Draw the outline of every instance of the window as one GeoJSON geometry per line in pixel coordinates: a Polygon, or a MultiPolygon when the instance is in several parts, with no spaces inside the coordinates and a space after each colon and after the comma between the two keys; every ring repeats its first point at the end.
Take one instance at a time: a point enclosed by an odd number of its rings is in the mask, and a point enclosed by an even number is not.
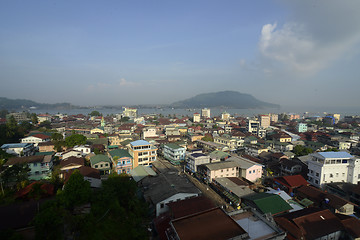
{"type": "Polygon", "coordinates": [[[319,173],[317,171],[315,175],[318,177],[319,177],[319,173]]]}
{"type": "Polygon", "coordinates": [[[98,165],[95,165],[95,168],[98,168],[98,165]]]}
{"type": "Polygon", "coordinates": [[[347,163],[347,160],[342,160],[342,163],[347,163]]]}
{"type": "Polygon", "coordinates": [[[253,173],[255,173],[255,170],[253,170],[253,173]]]}
{"type": "Polygon", "coordinates": [[[333,174],[330,174],[330,178],[333,178],[333,174]]]}
{"type": "Polygon", "coordinates": [[[251,170],[250,169],[249,174],[251,174],[251,170]]]}
{"type": "Polygon", "coordinates": [[[103,167],[103,164],[100,164],[100,167],[103,167]]]}
{"type": "Polygon", "coordinates": [[[340,164],[341,162],[340,158],[339,160],[336,161],[337,164],[340,164]]]}
{"type": "Polygon", "coordinates": [[[36,167],[37,165],[37,163],[33,163],[33,166],[36,167]]]}
{"type": "Polygon", "coordinates": [[[164,208],[164,203],[161,203],[160,206],[160,208],[164,208]]]}
{"type": "Polygon", "coordinates": [[[317,180],[315,180],[315,184],[319,184],[319,181],[317,180]]]}
{"type": "Polygon", "coordinates": [[[339,173],[336,173],[336,177],[340,176],[339,175],[339,173]]]}
{"type": "Polygon", "coordinates": [[[106,163],[105,166],[108,166],[108,163],[106,163]]]}

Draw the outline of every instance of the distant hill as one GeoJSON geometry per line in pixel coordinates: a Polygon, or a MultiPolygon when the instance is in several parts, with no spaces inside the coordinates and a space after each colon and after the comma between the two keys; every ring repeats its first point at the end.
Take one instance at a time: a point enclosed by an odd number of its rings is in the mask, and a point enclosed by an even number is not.
{"type": "Polygon", "coordinates": [[[239,92],[233,91],[223,91],[219,92],[200,94],[194,97],[181,101],[176,102],[170,105],[175,108],[200,108],[209,107],[215,108],[219,107],[241,109],[267,108],[279,108],[280,106],[276,104],[269,103],[261,101],[255,98],[249,94],[244,94],[239,92]]]}
{"type": "Polygon", "coordinates": [[[75,108],[75,106],[74,106],[69,103],[64,103],[48,104],[38,103],[31,100],[21,99],[9,99],[4,97],[0,97],[0,109],[15,110],[26,110],[31,108],[44,109],[68,109],[75,108]]]}

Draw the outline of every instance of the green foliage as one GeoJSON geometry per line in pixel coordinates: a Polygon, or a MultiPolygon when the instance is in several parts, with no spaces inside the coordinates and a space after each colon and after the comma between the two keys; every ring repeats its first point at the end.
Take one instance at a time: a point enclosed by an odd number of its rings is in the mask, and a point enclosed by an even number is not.
{"type": "Polygon", "coordinates": [[[90,114],[90,116],[102,116],[102,114],[100,112],[96,111],[92,111],[90,114]]]}
{"type": "Polygon", "coordinates": [[[65,144],[67,147],[71,147],[71,148],[77,145],[84,145],[86,142],[87,138],[84,136],[80,134],[74,134],[65,138],[65,144]]]}
{"type": "Polygon", "coordinates": [[[122,117],[120,120],[120,122],[127,122],[131,119],[130,118],[125,116],[126,117],[122,117]]]}
{"type": "Polygon", "coordinates": [[[30,115],[31,121],[35,126],[38,122],[38,118],[36,114],[37,113],[31,113],[30,115]]]}
{"type": "Polygon", "coordinates": [[[215,140],[210,136],[206,136],[202,138],[203,141],[212,142],[215,140]]]}
{"type": "Polygon", "coordinates": [[[17,164],[7,168],[2,172],[1,173],[0,178],[4,185],[4,187],[8,186],[11,183],[21,184],[23,182],[28,180],[28,174],[30,170],[30,169],[27,164],[17,164]]]}
{"type": "Polygon", "coordinates": [[[39,127],[42,127],[47,129],[51,129],[51,122],[47,120],[42,122],[39,124],[39,127]]]}
{"type": "Polygon", "coordinates": [[[62,200],[66,208],[73,209],[74,207],[88,202],[90,198],[91,192],[90,184],[88,181],[84,180],[84,178],[80,173],[80,172],[76,170],[73,173],[70,177],[64,188],[64,190],[61,195],[62,195],[62,200]]]}
{"type": "Polygon", "coordinates": [[[296,155],[297,156],[304,156],[309,154],[313,152],[314,151],[310,148],[305,147],[300,145],[298,145],[294,147],[293,151],[296,155]]]}
{"type": "Polygon", "coordinates": [[[9,114],[8,110],[4,109],[0,111],[0,118],[6,118],[6,115],[9,114]]]}
{"type": "Polygon", "coordinates": [[[36,239],[50,239],[48,240],[57,239],[63,239],[64,213],[64,209],[60,202],[56,200],[45,203],[41,208],[40,211],[36,216],[33,221],[36,231],[36,239]]]}
{"type": "Polygon", "coordinates": [[[339,152],[339,149],[337,148],[328,148],[323,152],[339,152]]]}
{"type": "Polygon", "coordinates": [[[100,150],[98,148],[94,148],[94,154],[98,155],[101,154],[100,150]]]}

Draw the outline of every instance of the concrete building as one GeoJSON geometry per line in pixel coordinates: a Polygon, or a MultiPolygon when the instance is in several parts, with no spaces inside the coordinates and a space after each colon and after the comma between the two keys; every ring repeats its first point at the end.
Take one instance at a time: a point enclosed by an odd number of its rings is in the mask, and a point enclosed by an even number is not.
{"type": "Polygon", "coordinates": [[[28,165],[30,169],[29,176],[29,180],[34,180],[49,179],[51,176],[51,172],[53,165],[53,160],[51,155],[45,155],[47,156],[41,155],[43,156],[33,156],[19,157],[11,158],[3,165],[9,167],[10,167],[14,165],[21,164],[26,164],[28,165]]]}
{"type": "Polygon", "coordinates": [[[228,146],[230,151],[235,150],[244,145],[244,140],[242,139],[234,138],[224,134],[225,135],[219,136],[214,137],[214,143],[222,144],[223,145],[228,146]]]}
{"type": "Polygon", "coordinates": [[[230,114],[226,112],[223,112],[221,115],[221,119],[225,121],[231,120],[230,119],[230,114]]]}
{"type": "Polygon", "coordinates": [[[219,162],[206,164],[203,166],[204,170],[204,174],[209,182],[213,182],[211,181],[216,178],[233,177],[237,177],[239,176],[238,165],[234,162],[228,161],[224,161],[226,162],[219,162]]]}
{"type": "Polygon", "coordinates": [[[184,147],[180,147],[179,145],[171,143],[164,145],[163,152],[165,158],[175,165],[180,165],[180,162],[185,160],[185,154],[186,150],[184,147]]]}
{"type": "Polygon", "coordinates": [[[151,166],[153,162],[155,162],[157,158],[157,151],[158,149],[148,142],[144,140],[136,140],[138,141],[131,142],[130,145],[129,149],[129,153],[133,158],[133,168],[137,167],[138,165],[151,166]]]}
{"type": "Polygon", "coordinates": [[[256,120],[251,120],[249,119],[247,123],[247,128],[248,132],[249,132],[255,135],[258,135],[258,130],[260,127],[260,122],[256,120]]]}
{"type": "Polygon", "coordinates": [[[260,126],[263,128],[268,128],[270,126],[270,122],[271,120],[269,115],[259,115],[260,126]]]}
{"type": "Polygon", "coordinates": [[[278,114],[270,113],[269,112],[270,120],[270,121],[275,123],[278,122],[278,114]]]}
{"type": "Polygon", "coordinates": [[[194,123],[199,122],[201,121],[201,117],[199,113],[197,113],[197,112],[193,114],[193,121],[194,123]]]}
{"type": "Polygon", "coordinates": [[[307,124],[305,123],[298,123],[296,128],[297,132],[301,133],[306,132],[307,132],[307,124]]]}
{"type": "Polygon", "coordinates": [[[131,169],[132,171],[133,159],[126,149],[116,149],[108,152],[109,156],[112,161],[114,168],[115,171],[119,174],[123,173],[130,174],[131,169]]]}
{"type": "Polygon", "coordinates": [[[261,178],[263,172],[262,165],[245,158],[236,156],[232,156],[225,161],[229,161],[234,162],[237,164],[239,171],[239,177],[243,177],[250,181],[254,182],[261,178]]]}
{"type": "Polygon", "coordinates": [[[142,130],[142,134],[141,135],[142,139],[150,138],[154,138],[158,137],[157,131],[155,127],[147,127],[142,130]]]}
{"type": "Polygon", "coordinates": [[[21,141],[21,143],[33,143],[36,148],[38,145],[38,143],[50,141],[51,139],[51,137],[47,135],[43,134],[36,134],[34,135],[22,138],[21,141]]]}
{"type": "Polygon", "coordinates": [[[201,110],[201,117],[204,118],[211,118],[210,110],[211,109],[205,108],[201,110]]]}
{"type": "Polygon", "coordinates": [[[19,156],[28,156],[33,155],[35,149],[34,144],[30,143],[11,143],[9,144],[3,144],[1,147],[2,150],[6,151],[6,153],[7,153],[19,156]]]}
{"type": "Polygon", "coordinates": [[[133,108],[123,107],[123,110],[122,117],[128,117],[132,119],[137,117],[137,109],[133,108]]]}
{"type": "Polygon", "coordinates": [[[309,155],[312,156],[308,162],[308,181],[313,185],[317,187],[323,187],[325,183],[340,182],[346,182],[356,184],[360,183],[360,160],[346,152],[320,152],[309,155]]]}
{"type": "Polygon", "coordinates": [[[197,172],[198,170],[198,166],[204,164],[210,163],[210,156],[204,154],[200,152],[194,152],[196,153],[191,153],[186,156],[186,168],[191,172],[197,172]]]}

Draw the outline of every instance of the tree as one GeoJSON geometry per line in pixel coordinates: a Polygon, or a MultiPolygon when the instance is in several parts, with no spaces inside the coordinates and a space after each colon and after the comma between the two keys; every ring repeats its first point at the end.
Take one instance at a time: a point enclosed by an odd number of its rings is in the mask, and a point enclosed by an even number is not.
{"type": "Polygon", "coordinates": [[[54,142],[59,141],[63,141],[63,135],[57,132],[53,132],[55,133],[52,133],[51,138],[52,141],[54,142]]]}
{"type": "Polygon", "coordinates": [[[215,140],[210,136],[208,135],[204,137],[201,139],[204,141],[210,142],[213,142],[215,140]]]}
{"type": "Polygon", "coordinates": [[[102,116],[102,114],[100,112],[96,111],[92,111],[90,114],[90,116],[102,116]]]}
{"type": "Polygon", "coordinates": [[[0,176],[1,180],[4,184],[6,186],[13,182],[19,185],[23,182],[28,180],[28,174],[30,171],[30,169],[26,163],[22,163],[24,164],[17,164],[7,168],[2,172],[0,176]]]}
{"type": "Polygon", "coordinates": [[[120,122],[128,122],[130,118],[128,117],[122,117],[120,120],[120,122]]]}
{"type": "Polygon", "coordinates": [[[65,144],[66,146],[71,148],[77,145],[84,145],[86,143],[87,139],[86,137],[80,134],[74,134],[65,138],[65,144]]]}
{"type": "Polygon", "coordinates": [[[293,151],[296,155],[297,156],[302,156],[307,155],[313,152],[314,151],[310,148],[305,147],[300,145],[298,145],[294,147],[293,151]]]}
{"type": "Polygon", "coordinates": [[[90,184],[88,181],[84,180],[84,177],[82,176],[78,170],[75,170],[70,177],[64,188],[64,191],[62,192],[62,196],[61,198],[63,202],[65,207],[69,209],[73,209],[74,207],[88,202],[90,198],[91,192],[90,184]]]}
{"type": "Polygon", "coordinates": [[[31,119],[32,124],[36,125],[38,122],[38,118],[36,114],[37,113],[31,113],[30,117],[31,119]]]}
{"type": "Polygon", "coordinates": [[[51,122],[47,120],[42,122],[39,124],[39,127],[45,127],[47,129],[51,129],[51,122]]]}

